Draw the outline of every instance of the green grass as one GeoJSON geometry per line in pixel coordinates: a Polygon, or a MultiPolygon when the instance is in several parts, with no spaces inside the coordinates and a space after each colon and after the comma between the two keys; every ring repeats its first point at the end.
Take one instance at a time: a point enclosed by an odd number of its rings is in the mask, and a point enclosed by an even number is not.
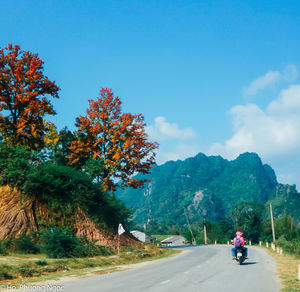
{"type": "Polygon", "coordinates": [[[26,255],[12,254],[4,256],[0,256],[0,284],[9,284],[18,285],[33,282],[38,282],[65,277],[76,276],[93,273],[105,273],[113,271],[120,268],[120,266],[138,263],[145,261],[154,260],[173,255],[181,251],[166,249],[158,249],[150,245],[146,245],[140,248],[121,248],[120,255],[104,256],[98,256],[87,258],[76,258],[54,259],[48,258],[43,254],[26,255]]]}

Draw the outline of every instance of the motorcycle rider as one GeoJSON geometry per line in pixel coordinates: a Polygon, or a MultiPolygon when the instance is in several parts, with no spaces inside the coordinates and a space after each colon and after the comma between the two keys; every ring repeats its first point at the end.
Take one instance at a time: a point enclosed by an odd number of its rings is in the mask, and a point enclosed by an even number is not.
{"type": "Polygon", "coordinates": [[[232,253],[233,259],[236,259],[237,253],[237,248],[241,248],[243,252],[246,259],[247,259],[248,251],[247,247],[245,247],[245,241],[243,237],[242,238],[243,233],[239,231],[236,232],[236,236],[233,240],[233,243],[234,247],[232,249],[232,253]]]}

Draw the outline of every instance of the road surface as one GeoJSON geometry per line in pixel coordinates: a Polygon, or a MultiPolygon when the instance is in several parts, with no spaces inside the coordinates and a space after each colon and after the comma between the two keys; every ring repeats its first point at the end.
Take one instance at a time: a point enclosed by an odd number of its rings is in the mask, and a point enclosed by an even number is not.
{"type": "Polygon", "coordinates": [[[234,291],[257,292],[275,292],[280,290],[280,285],[275,273],[275,262],[262,248],[254,247],[249,247],[249,259],[241,266],[232,260],[231,251],[231,247],[223,246],[199,246],[186,248],[184,252],[177,256],[148,263],[140,267],[122,271],[64,282],[64,291],[89,292],[114,291],[112,292],[168,291],[191,291],[230,292],[234,291]]]}

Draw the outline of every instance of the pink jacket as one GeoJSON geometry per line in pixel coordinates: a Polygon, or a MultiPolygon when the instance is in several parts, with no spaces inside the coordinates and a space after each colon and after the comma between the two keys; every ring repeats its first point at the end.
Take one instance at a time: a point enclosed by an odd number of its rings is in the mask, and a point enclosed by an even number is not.
{"type": "MultiPolygon", "coordinates": [[[[244,238],[239,236],[238,237],[240,237],[242,246],[246,245],[245,244],[244,238]]],[[[235,242],[237,237],[235,237],[233,240],[233,245],[235,245],[235,242]]]]}

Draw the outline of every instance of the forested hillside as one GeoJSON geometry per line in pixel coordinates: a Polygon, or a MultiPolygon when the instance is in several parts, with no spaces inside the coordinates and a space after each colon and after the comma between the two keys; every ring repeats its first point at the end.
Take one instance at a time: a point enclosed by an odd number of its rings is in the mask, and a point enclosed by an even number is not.
{"type": "Polygon", "coordinates": [[[279,216],[285,213],[295,216],[296,221],[300,221],[300,215],[295,206],[300,206],[300,196],[296,191],[295,187],[278,184],[274,170],[269,165],[263,164],[259,156],[254,153],[243,153],[233,161],[229,161],[219,156],[206,156],[200,153],[194,157],[181,161],[170,161],[160,166],[155,166],[147,177],[149,181],[142,189],[118,191],[118,195],[125,204],[134,210],[134,221],[140,224],[144,224],[151,220],[161,224],[167,223],[172,224],[185,224],[184,208],[191,222],[204,218],[214,221],[222,220],[232,211],[235,206],[242,202],[251,202],[265,204],[271,199],[275,208],[275,216],[279,216]]]}

